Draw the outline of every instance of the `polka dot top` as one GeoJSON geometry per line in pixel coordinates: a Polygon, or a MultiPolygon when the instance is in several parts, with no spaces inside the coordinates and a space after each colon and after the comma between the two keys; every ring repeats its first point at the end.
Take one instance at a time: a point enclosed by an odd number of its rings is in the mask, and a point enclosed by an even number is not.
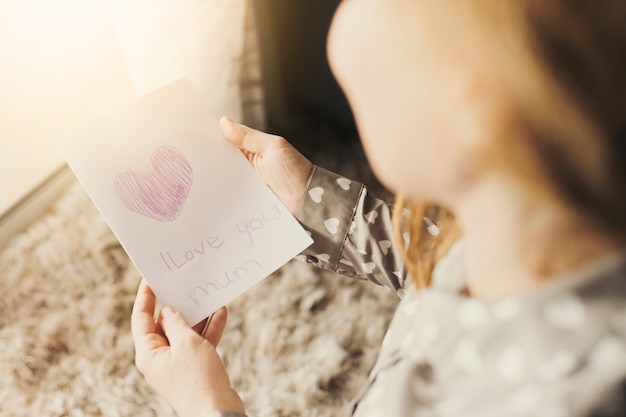
{"type": "MultiPolygon", "coordinates": [[[[401,299],[368,382],[350,409],[355,416],[432,416],[495,417],[511,416],[578,417],[582,416],[609,417],[626,416],[626,254],[620,253],[604,258],[546,284],[537,292],[521,297],[511,297],[487,302],[459,295],[458,291],[463,285],[462,242],[458,242],[435,268],[432,287],[418,293],[414,290],[401,257],[395,247],[391,222],[392,206],[371,196],[363,185],[315,166],[297,216],[316,242],[297,257],[301,261],[351,277],[366,279],[395,291],[401,299]]],[[[436,226],[429,223],[431,233],[437,233],[436,226]]]]}

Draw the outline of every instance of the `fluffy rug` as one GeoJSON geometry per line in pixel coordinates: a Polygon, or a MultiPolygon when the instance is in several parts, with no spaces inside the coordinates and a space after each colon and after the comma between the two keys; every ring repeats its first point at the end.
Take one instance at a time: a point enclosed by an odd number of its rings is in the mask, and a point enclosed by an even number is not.
{"type": "MultiPolygon", "coordinates": [[[[0,350],[0,416],[170,416],[174,413],[149,387],[135,368],[129,322],[129,314],[140,277],[104,221],[78,183],[74,183],[50,210],[26,231],[14,237],[0,252],[0,350]]],[[[347,414],[347,406],[366,379],[397,301],[391,293],[369,283],[351,280],[293,261],[229,305],[229,321],[220,348],[234,384],[243,398],[250,416],[339,416],[347,414]]],[[[363,173],[354,152],[349,150],[349,156],[336,152],[327,167],[337,170],[340,161],[345,175],[359,178],[363,173]],[[351,169],[349,161],[358,162],[351,169]]]]}

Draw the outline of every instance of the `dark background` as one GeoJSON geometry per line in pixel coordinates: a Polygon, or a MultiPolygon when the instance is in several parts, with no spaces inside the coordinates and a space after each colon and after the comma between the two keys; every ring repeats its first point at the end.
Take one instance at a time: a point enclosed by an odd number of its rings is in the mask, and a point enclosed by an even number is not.
{"type": "Polygon", "coordinates": [[[306,148],[312,144],[347,143],[359,142],[353,117],[345,97],[330,70],[326,54],[326,40],[332,17],[341,0],[254,0],[253,4],[259,36],[264,89],[267,130],[285,137],[297,145],[306,148]]]}

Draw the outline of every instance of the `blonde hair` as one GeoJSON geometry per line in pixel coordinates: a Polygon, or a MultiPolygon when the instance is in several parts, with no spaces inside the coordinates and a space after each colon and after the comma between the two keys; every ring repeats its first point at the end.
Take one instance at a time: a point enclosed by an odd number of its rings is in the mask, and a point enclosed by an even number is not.
{"type": "Polygon", "coordinates": [[[396,243],[403,257],[409,273],[417,289],[428,287],[431,282],[432,270],[437,262],[444,256],[452,245],[460,237],[460,232],[451,212],[439,206],[422,202],[411,202],[400,194],[396,200],[394,211],[393,222],[396,243]],[[430,222],[436,224],[438,233],[429,232],[430,222]],[[409,240],[405,243],[403,234],[406,230],[409,234],[409,240]],[[408,209],[408,217],[403,215],[408,209]]]}
{"type": "MultiPolygon", "coordinates": [[[[508,174],[534,193],[546,196],[546,202],[557,202],[577,216],[586,219],[591,226],[622,242],[626,241],[626,76],[626,2],[622,0],[552,0],[548,2],[536,0],[509,0],[473,1],[459,2],[433,1],[430,18],[434,19],[442,32],[456,29],[455,36],[462,37],[465,29],[481,43],[496,67],[494,73],[513,109],[513,118],[510,122],[511,134],[493,141],[479,156],[482,163],[488,164],[508,174]]],[[[461,233],[450,211],[432,204],[408,201],[405,197],[399,195],[394,213],[394,224],[397,243],[403,248],[408,269],[418,289],[429,284],[433,266],[447,251],[461,233]],[[439,236],[427,234],[424,218],[429,218],[439,226],[439,236]],[[409,243],[404,245],[402,234],[405,229],[409,232],[409,243]],[[407,207],[411,214],[406,221],[402,221],[402,213],[407,207]]]]}

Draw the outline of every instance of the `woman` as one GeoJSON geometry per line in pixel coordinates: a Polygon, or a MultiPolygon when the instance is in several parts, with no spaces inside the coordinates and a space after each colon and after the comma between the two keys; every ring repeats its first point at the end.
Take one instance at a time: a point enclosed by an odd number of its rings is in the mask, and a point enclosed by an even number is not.
{"type": "MultiPolygon", "coordinates": [[[[256,132],[223,118],[221,124],[227,138],[238,145],[270,187],[313,235],[316,243],[304,253],[306,261],[348,275],[366,278],[396,290],[402,299],[369,382],[355,404],[354,415],[547,416],[625,416],[626,346],[626,144],[626,3],[621,0],[594,2],[581,0],[457,2],[434,0],[347,0],[338,9],[329,38],[330,64],[352,107],[368,158],[379,179],[400,196],[395,210],[370,196],[363,186],[313,166],[281,138],[256,132]]],[[[132,318],[138,367],[181,416],[241,416],[245,411],[215,350],[225,322],[225,309],[216,314],[203,338],[194,333],[174,309],[166,308],[156,324],[153,320],[154,296],[142,283],[132,318]]]]}

